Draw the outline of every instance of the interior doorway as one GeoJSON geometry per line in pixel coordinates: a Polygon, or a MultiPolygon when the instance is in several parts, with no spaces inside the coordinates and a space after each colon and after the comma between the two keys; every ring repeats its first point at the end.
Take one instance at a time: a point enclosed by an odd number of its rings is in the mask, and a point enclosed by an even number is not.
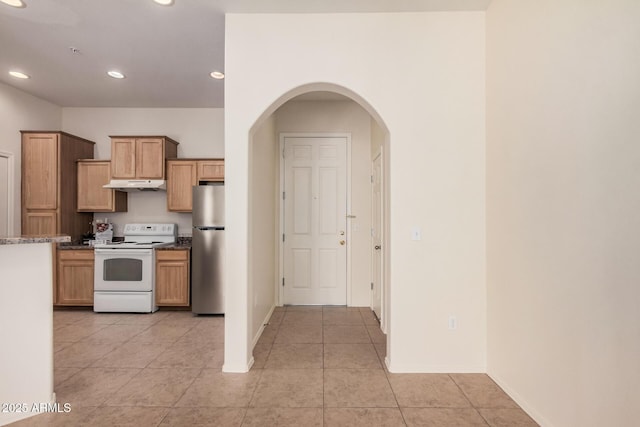
{"type": "Polygon", "coordinates": [[[14,208],[13,201],[13,194],[14,190],[13,179],[13,154],[0,151],[0,236],[8,236],[13,234],[13,212],[14,208]]]}
{"type": "MultiPolygon", "coordinates": [[[[360,96],[342,87],[323,83],[299,87],[283,95],[265,110],[252,126],[249,137],[248,166],[247,289],[247,308],[246,327],[248,331],[249,356],[263,333],[269,329],[271,315],[279,306],[291,304],[337,305],[370,309],[372,300],[372,235],[372,202],[371,179],[373,159],[379,152],[384,151],[383,163],[389,162],[389,131],[377,112],[360,96]],[[342,273],[345,257],[329,257],[335,247],[318,256],[317,264],[329,265],[311,273],[312,248],[296,248],[298,259],[290,263],[285,263],[284,243],[293,242],[290,238],[296,224],[290,224],[292,231],[284,232],[284,218],[295,218],[295,212],[286,214],[285,201],[294,203],[298,199],[292,196],[305,182],[307,193],[303,192],[298,206],[308,206],[297,225],[301,227],[316,221],[309,218],[309,196],[315,197],[308,187],[313,187],[313,170],[302,170],[309,165],[298,165],[299,188],[284,189],[284,177],[283,136],[298,138],[312,137],[321,138],[347,137],[346,210],[331,206],[338,213],[328,224],[333,244],[344,248],[346,255],[346,277],[342,273]],[[344,277],[346,291],[339,291],[340,300],[298,300],[284,296],[283,279],[286,288],[295,279],[296,271],[284,272],[287,265],[298,268],[298,275],[304,277],[308,285],[314,278],[320,283],[339,283],[335,276],[344,277]]],[[[387,286],[389,247],[382,254],[384,280],[380,282],[380,315],[385,316],[390,295],[387,286]]],[[[325,172],[327,187],[339,181],[334,172],[325,172]]],[[[381,197],[382,208],[388,218],[388,197],[381,197]]],[[[389,229],[383,224],[381,231],[388,242],[389,229]]],[[[384,179],[384,194],[388,195],[388,179],[384,179]]],[[[381,171],[389,171],[384,165],[381,171]]]]}
{"type": "Polygon", "coordinates": [[[282,195],[281,224],[282,237],[281,248],[281,265],[282,283],[281,300],[284,305],[347,305],[348,238],[347,221],[348,205],[349,135],[291,135],[283,134],[280,139],[282,156],[281,167],[281,191],[282,195]]]}
{"type": "Polygon", "coordinates": [[[384,274],[383,270],[383,194],[382,151],[375,156],[372,162],[372,227],[371,231],[372,243],[371,258],[372,256],[372,277],[371,308],[378,319],[382,324],[383,315],[382,310],[384,274]]]}

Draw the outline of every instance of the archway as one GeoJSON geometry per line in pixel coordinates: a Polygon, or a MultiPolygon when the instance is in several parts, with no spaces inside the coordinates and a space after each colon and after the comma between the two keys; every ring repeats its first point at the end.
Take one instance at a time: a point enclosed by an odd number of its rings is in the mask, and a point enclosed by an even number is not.
{"type": "MultiPolygon", "coordinates": [[[[278,126],[275,114],[304,96],[307,101],[314,101],[313,96],[309,99],[309,94],[324,94],[323,98],[341,97],[359,108],[369,118],[370,124],[367,142],[369,149],[365,157],[352,155],[353,162],[357,163],[360,172],[366,169],[367,191],[371,191],[369,181],[373,159],[380,154],[385,165],[389,163],[389,132],[384,122],[373,107],[359,95],[344,87],[328,83],[313,83],[294,88],[274,100],[255,122],[249,132],[248,221],[248,275],[247,304],[249,353],[254,348],[268,321],[275,305],[280,305],[278,287],[281,282],[281,272],[278,267],[281,260],[278,248],[280,233],[278,225],[280,220],[280,190],[278,186],[279,164],[279,131],[302,130],[278,126]]],[[[389,316],[389,248],[385,246],[382,256],[382,272],[386,289],[382,288],[382,297],[385,303],[382,308],[382,329],[386,332],[390,330],[388,326],[389,316]]],[[[388,201],[389,178],[387,174],[382,191],[384,196],[383,217],[389,216],[388,201]]],[[[362,298],[348,298],[348,305],[362,305],[362,298]]],[[[370,229],[370,221],[358,224],[359,230],[366,231],[370,229]]],[[[382,231],[383,241],[388,242],[388,224],[382,231]]],[[[370,236],[366,242],[369,258],[372,246],[370,236]]],[[[326,131],[326,128],[307,128],[306,131],[326,131]]],[[[371,209],[370,197],[368,202],[366,209],[371,209]]],[[[372,274],[369,263],[367,274],[372,274]]],[[[390,170],[383,165],[382,171],[390,170]]],[[[358,177],[362,181],[363,176],[359,173],[358,177]]],[[[348,130],[344,128],[328,130],[348,130]]],[[[368,289],[369,279],[366,283],[368,289]]]]}

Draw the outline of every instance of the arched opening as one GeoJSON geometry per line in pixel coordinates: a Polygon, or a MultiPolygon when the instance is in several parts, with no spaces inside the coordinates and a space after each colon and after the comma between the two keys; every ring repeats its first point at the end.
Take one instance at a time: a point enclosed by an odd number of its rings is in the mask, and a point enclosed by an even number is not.
{"type": "MultiPolygon", "coordinates": [[[[373,308],[381,322],[380,326],[385,333],[389,331],[389,247],[385,243],[389,241],[389,167],[389,131],[375,109],[359,95],[344,87],[327,83],[313,83],[292,89],[275,100],[254,123],[249,132],[248,257],[248,316],[249,344],[259,364],[260,356],[259,338],[268,342],[269,329],[267,325],[275,307],[291,303],[283,289],[283,280],[287,274],[286,263],[296,262],[287,257],[286,246],[283,242],[286,228],[284,197],[286,162],[283,158],[287,137],[304,138],[344,137],[348,141],[346,149],[346,212],[344,233],[344,238],[336,236],[336,242],[345,241],[346,271],[340,273],[345,275],[344,306],[373,308]],[[376,205],[374,189],[379,193],[376,205]]],[[[387,355],[390,340],[387,338],[387,355]]]]}

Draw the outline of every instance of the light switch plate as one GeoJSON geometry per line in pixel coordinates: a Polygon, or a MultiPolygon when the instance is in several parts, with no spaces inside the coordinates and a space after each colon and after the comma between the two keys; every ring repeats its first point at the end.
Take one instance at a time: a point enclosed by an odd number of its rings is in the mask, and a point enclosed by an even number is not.
{"type": "Polygon", "coordinates": [[[421,229],[418,227],[413,227],[411,231],[411,240],[418,241],[422,240],[421,239],[421,229]]]}

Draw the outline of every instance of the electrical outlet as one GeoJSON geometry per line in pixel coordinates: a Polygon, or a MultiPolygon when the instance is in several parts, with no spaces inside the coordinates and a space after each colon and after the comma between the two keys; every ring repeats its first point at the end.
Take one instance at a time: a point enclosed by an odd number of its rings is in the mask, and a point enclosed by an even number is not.
{"type": "Polygon", "coordinates": [[[457,320],[456,316],[450,316],[448,322],[449,331],[450,330],[456,330],[457,328],[457,320]]]}

